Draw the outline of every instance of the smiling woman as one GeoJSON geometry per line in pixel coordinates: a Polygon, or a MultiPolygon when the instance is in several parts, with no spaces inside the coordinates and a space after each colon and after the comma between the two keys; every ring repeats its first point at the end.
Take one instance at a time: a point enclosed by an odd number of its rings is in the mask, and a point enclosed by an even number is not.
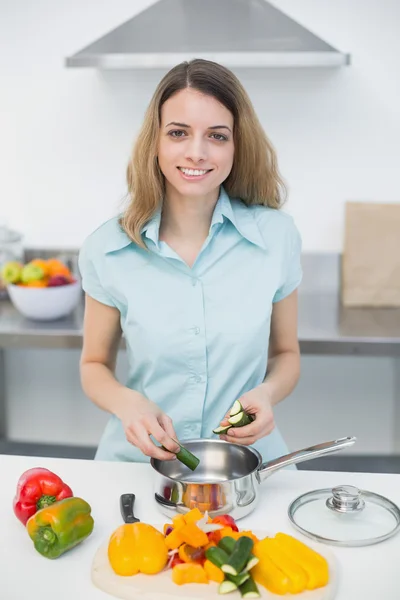
{"type": "Polygon", "coordinates": [[[301,239],[292,218],[280,210],[286,192],[277,168],[276,154],[258,120],[246,91],[233,73],[218,63],[198,59],[175,66],[160,82],[152,98],[128,164],[127,177],[129,201],[125,211],[102,225],[87,238],[80,252],[79,262],[86,298],[81,373],[83,390],[99,406],[112,414],[99,445],[96,458],[108,460],[172,460],[185,439],[214,437],[213,430],[222,422],[236,398],[254,418],[249,425],[230,429],[223,439],[256,447],[267,461],[289,452],[274,422],[273,407],[293,390],[299,377],[299,350],[297,338],[297,289],[302,277],[300,261],[301,239]],[[119,339],[124,333],[130,365],[128,381],[123,385],[116,380],[114,372],[119,339]]]}

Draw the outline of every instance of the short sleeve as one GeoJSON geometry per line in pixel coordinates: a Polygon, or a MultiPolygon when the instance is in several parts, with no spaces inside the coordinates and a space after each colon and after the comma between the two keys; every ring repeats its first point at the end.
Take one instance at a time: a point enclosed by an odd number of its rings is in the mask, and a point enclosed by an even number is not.
{"type": "Polygon", "coordinates": [[[272,302],[278,302],[289,295],[300,285],[303,274],[301,263],[302,240],[299,232],[292,218],[290,218],[290,227],[287,239],[287,244],[286,259],[283,263],[284,267],[284,276],[282,280],[282,284],[276,292],[272,302]]]}
{"type": "Polygon", "coordinates": [[[94,253],[87,241],[83,245],[79,253],[78,262],[79,269],[82,281],[82,287],[85,292],[100,303],[110,306],[115,307],[115,304],[110,296],[103,287],[101,281],[92,256],[94,253]]]}

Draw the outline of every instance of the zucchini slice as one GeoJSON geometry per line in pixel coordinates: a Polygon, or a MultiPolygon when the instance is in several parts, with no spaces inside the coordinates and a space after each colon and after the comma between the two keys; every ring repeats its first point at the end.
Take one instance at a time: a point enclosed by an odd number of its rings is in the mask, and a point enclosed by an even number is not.
{"type": "Polygon", "coordinates": [[[224,581],[220,583],[218,590],[219,595],[220,594],[225,594],[230,593],[238,589],[238,587],[234,582],[227,579],[224,580],[224,581]]]}
{"type": "MultiPolygon", "coordinates": [[[[200,462],[200,459],[193,454],[183,446],[176,440],[173,440],[180,446],[180,450],[176,454],[177,459],[184,464],[193,471],[196,469],[200,462]]],[[[160,446],[169,453],[171,451],[163,446],[160,446]]]]}
{"type": "Polygon", "coordinates": [[[230,410],[230,416],[233,416],[243,411],[243,408],[239,400],[236,400],[232,406],[232,407],[230,410]]]}
{"type": "MultiPolygon", "coordinates": [[[[218,547],[225,551],[229,556],[233,551],[236,544],[236,540],[229,536],[224,536],[218,543],[218,547]]],[[[257,558],[254,554],[250,553],[247,563],[240,574],[236,577],[239,577],[247,573],[259,562],[259,558],[257,558]]]]}
{"type": "Polygon", "coordinates": [[[257,598],[261,597],[258,587],[256,583],[252,577],[250,576],[239,588],[240,593],[242,598],[257,598]]]}
{"type": "Polygon", "coordinates": [[[236,542],[235,546],[232,553],[229,557],[228,562],[221,566],[221,570],[225,573],[236,576],[243,571],[247,564],[254,544],[253,540],[246,536],[244,536],[239,538],[236,542]]]}
{"type": "Polygon", "coordinates": [[[226,426],[220,426],[215,429],[213,429],[213,433],[217,434],[219,435],[224,434],[233,426],[230,424],[226,426]]]}
{"type": "Polygon", "coordinates": [[[241,427],[249,424],[253,421],[252,420],[244,411],[241,411],[241,412],[229,418],[228,420],[231,425],[235,427],[241,427]]]}

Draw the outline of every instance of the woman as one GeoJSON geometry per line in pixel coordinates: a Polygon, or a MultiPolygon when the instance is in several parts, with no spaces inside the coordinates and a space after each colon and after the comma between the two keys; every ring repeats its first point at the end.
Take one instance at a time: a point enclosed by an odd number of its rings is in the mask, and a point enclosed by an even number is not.
{"type": "Polygon", "coordinates": [[[289,451],[274,423],[273,407],[291,393],[299,377],[299,350],[297,336],[297,288],[301,280],[300,237],[291,217],[279,210],[284,188],[278,172],[275,153],[263,131],[246,92],[233,73],[217,63],[199,59],[177,65],[161,80],[151,100],[129,164],[127,176],[130,202],[123,215],[107,221],[87,238],[80,252],[79,262],[86,299],[83,348],[81,360],[81,382],[86,395],[98,406],[111,414],[95,456],[98,460],[145,461],[152,457],[164,460],[174,459],[179,447],[175,440],[216,436],[211,431],[222,423],[236,398],[256,419],[246,427],[231,429],[221,439],[256,447],[266,461],[289,451]],[[117,351],[123,333],[129,360],[129,374],[126,386],[117,381],[114,374],[117,351]]]}

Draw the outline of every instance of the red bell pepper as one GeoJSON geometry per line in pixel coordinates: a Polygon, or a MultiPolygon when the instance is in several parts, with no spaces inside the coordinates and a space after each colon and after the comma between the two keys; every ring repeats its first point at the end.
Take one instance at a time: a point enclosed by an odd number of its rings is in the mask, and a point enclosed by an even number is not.
{"type": "Polygon", "coordinates": [[[212,519],[212,523],[220,524],[224,526],[225,527],[231,527],[233,531],[234,531],[238,532],[239,530],[237,525],[235,521],[230,515],[224,514],[225,515],[220,515],[215,517],[212,519]]]}
{"type": "Polygon", "coordinates": [[[18,519],[25,525],[29,518],[39,510],[56,502],[65,498],[73,497],[73,493],[70,487],[62,481],[59,476],[47,469],[43,468],[33,468],[24,472],[18,480],[16,494],[13,501],[13,506],[14,512],[18,519]]]}

